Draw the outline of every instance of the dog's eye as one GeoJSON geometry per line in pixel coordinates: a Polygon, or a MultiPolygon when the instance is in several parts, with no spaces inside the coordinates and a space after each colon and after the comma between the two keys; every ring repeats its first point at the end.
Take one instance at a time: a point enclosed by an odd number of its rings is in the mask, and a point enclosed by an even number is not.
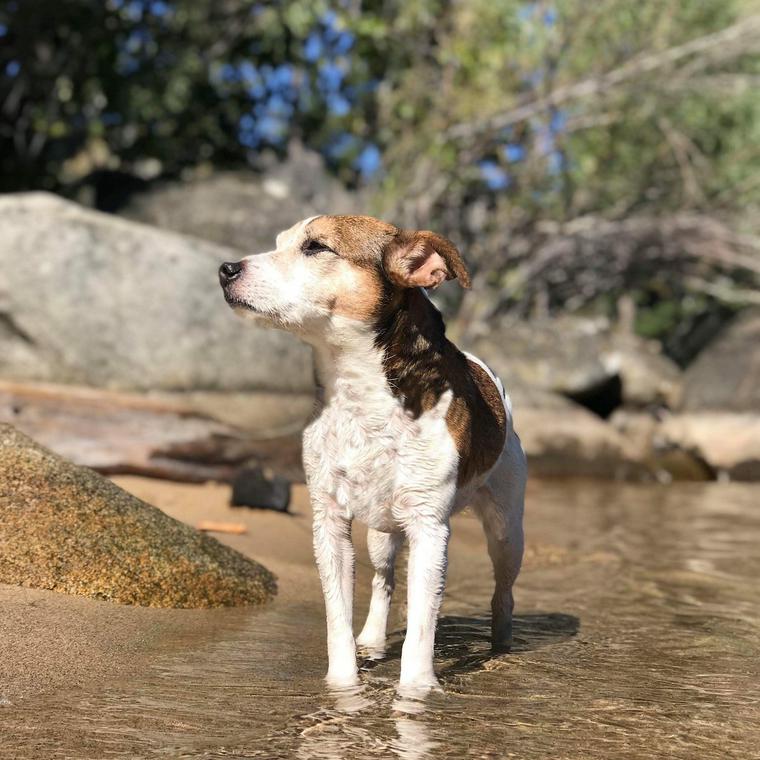
{"type": "Polygon", "coordinates": [[[304,245],[302,250],[305,255],[310,256],[322,252],[334,252],[325,244],[317,240],[310,240],[304,245]]]}

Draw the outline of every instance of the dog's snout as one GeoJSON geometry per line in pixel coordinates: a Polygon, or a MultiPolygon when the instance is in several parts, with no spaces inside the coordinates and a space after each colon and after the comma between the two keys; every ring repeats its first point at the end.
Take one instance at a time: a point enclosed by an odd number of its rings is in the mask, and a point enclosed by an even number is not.
{"type": "Polygon", "coordinates": [[[222,286],[224,286],[235,279],[241,274],[243,267],[242,262],[224,262],[219,269],[219,279],[222,286]]]}

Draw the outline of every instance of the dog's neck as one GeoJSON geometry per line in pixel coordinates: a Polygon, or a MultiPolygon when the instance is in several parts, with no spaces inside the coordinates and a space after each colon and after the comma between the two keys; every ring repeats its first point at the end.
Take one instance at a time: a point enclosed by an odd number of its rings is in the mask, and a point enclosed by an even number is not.
{"type": "Polygon", "coordinates": [[[398,294],[385,305],[373,326],[348,320],[336,324],[330,340],[314,344],[318,379],[325,403],[329,403],[338,394],[353,396],[360,402],[375,395],[382,395],[399,403],[415,418],[436,404],[444,392],[451,387],[451,376],[463,368],[464,356],[446,339],[444,322],[440,313],[421,289],[409,289],[398,294]]]}
{"type": "Polygon", "coordinates": [[[357,406],[374,395],[388,397],[382,360],[382,353],[374,344],[374,331],[368,326],[355,320],[344,318],[334,319],[329,338],[311,342],[314,352],[318,393],[321,401],[328,405],[337,398],[356,402],[357,406]]]}

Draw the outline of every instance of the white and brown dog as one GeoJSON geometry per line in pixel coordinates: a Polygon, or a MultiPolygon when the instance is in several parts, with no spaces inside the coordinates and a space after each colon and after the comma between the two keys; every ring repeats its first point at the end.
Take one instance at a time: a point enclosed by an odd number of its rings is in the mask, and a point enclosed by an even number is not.
{"type": "Polygon", "coordinates": [[[445,582],[451,515],[470,503],[483,523],[496,580],[492,604],[492,640],[497,647],[510,644],[513,602],[512,587],[520,568],[523,550],[522,514],[527,470],[523,449],[513,428],[510,403],[501,384],[481,361],[457,349],[446,337],[443,319],[424,291],[452,278],[469,288],[469,276],[459,252],[449,240],[429,231],[407,231],[370,217],[325,215],[304,220],[276,237],[276,250],[221,265],[219,275],[226,300],[238,312],[270,326],[288,330],[313,346],[321,392],[316,414],[303,435],[303,459],[313,507],[314,547],[325,598],[329,655],[328,684],[343,686],[357,683],[356,646],[382,652],[394,579],[394,557],[405,536],[409,542],[407,630],[401,657],[400,686],[424,689],[437,686],[433,665],[434,634],[445,582]],[[367,524],[370,557],[375,570],[369,614],[361,633],[355,640],[352,625],[354,561],[350,524],[355,517],[367,524]]]}

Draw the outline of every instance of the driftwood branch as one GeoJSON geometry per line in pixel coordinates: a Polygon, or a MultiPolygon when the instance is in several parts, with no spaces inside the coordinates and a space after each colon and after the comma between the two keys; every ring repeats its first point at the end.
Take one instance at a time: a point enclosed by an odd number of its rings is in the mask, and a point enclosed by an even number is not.
{"type": "Polygon", "coordinates": [[[688,290],[705,293],[727,304],[754,303],[757,299],[752,288],[760,284],[760,240],[736,233],[719,220],[695,214],[682,213],[664,217],[638,216],[615,221],[588,216],[563,224],[547,222],[536,225],[531,231],[513,236],[500,247],[509,251],[507,258],[500,263],[501,270],[509,273],[497,297],[488,305],[491,313],[504,308],[510,311],[526,312],[542,301],[572,309],[578,308],[604,294],[630,290],[640,284],[664,273],[676,284],[688,290]]]}
{"type": "Polygon", "coordinates": [[[230,481],[241,466],[255,461],[293,479],[301,479],[300,450],[300,434],[265,440],[255,439],[247,433],[174,404],[159,401],[135,394],[59,385],[0,381],[0,422],[8,423],[74,463],[88,466],[106,474],[135,474],[181,481],[196,482],[208,480],[230,481]]]}

